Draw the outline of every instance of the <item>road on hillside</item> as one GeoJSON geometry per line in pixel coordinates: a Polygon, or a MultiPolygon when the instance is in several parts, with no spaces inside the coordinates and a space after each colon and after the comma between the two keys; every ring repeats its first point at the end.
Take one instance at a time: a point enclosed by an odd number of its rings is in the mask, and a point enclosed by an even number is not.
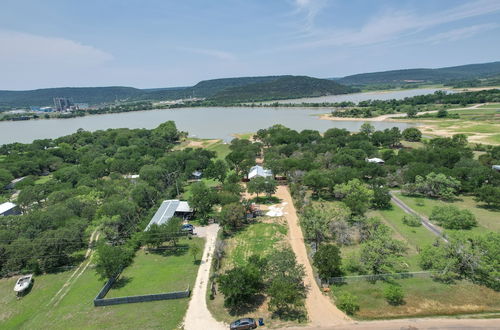
{"type": "Polygon", "coordinates": [[[313,270],[308,257],[303,235],[292,199],[287,187],[280,185],[277,190],[276,196],[282,200],[284,207],[283,212],[288,224],[289,231],[288,238],[292,248],[297,258],[297,262],[304,266],[306,274],[305,283],[309,289],[306,300],[306,307],[310,323],[310,328],[322,327],[326,329],[349,323],[350,319],[332,303],[331,298],[321,292],[314,277],[313,270]]]}
{"type": "Polygon", "coordinates": [[[391,199],[391,200],[406,213],[418,216],[423,226],[436,236],[439,237],[448,243],[448,241],[444,236],[441,230],[431,223],[427,217],[421,215],[404,203],[402,200],[395,196],[394,192],[390,191],[391,199]]]}

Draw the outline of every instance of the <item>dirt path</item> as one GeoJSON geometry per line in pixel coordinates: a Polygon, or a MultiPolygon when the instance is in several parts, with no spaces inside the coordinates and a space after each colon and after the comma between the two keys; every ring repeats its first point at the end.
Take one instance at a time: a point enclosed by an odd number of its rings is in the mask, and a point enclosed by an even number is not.
{"type": "Polygon", "coordinates": [[[213,252],[215,247],[217,234],[219,229],[218,224],[213,224],[203,228],[203,231],[198,232],[198,236],[205,237],[206,241],[201,263],[198,272],[195,284],[193,288],[188,308],[184,321],[184,329],[189,330],[197,330],[202,329],[211,330],[228,329],[229,326],[221,322],[215,320],[208,309],[206,301],[206,295],[212,261],[213,252]]]}
{"type": "Polygon", "coordinates": [[[419,217],[422,224],[425,228],[438,237],[439,237],[448,243],[448,241],[443,235],[440,229],[439,229],[431,223],[427,217],[423,216],[411,208],[400,199],[399,198],[395,196],[394,191],[389,192],[391,196],[391,200],[400,208],[406,213],[415,215],[419,217]]]}
{"type": "Polygon", "coordinates": [[[53,296],[47,305],[48,306],[52,304],[56,307],[59,303],[69,291],[71,287],[83,273],[88,267],[91,261],[92,249],[92,243],[98,240],[99,236],[97,229],[90,235],[88,248],[85,254],[85,259],[75,270],[63,285],[59,291],[53,296]]]}
{"type": "Polygon", "coordinates": [[[333,304],[330,298],[321,292],[314,278],[313,271],[308,258],[303,236],[295,208],[293,204],[291,196],[286,186],[279,186],[277,190],[276,196],[284,202],[284,215],[287,219],[289,230],[288,237],[293,250],[296,255],[298,263],[304,265],[306,273],[305,284],[310,288],[306,300],[306,307],[310,321],[310,327],[331,327],[347,323],[350,319],[333,304]]]}
{"type": "Polygon", "coordinates": [[[400,330],[447,329],[453,330],[464,329],[499,329],[500,319],[458,319],[448,318],[444,319],[428,318],[417,318],[413,319],[402,319],[392,320],[370,321],[357,321],[333,327],[315,327],[309,326],[303,327],[289,328],[286,330],[305,330],[322,329],[351,330],[400,330]]]}

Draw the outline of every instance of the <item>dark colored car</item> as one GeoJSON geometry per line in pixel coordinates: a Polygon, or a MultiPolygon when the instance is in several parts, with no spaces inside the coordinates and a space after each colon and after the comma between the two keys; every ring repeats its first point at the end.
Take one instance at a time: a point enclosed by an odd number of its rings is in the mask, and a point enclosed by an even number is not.
{"type": "Polygon", "coordinates": [[[231,322],[230,329],[233,330],[240,330],[253,329],[257,328],[257,325],[254,319],[252,318],[244,318],[237,320],[232,323],[231,322]]]}
{"type": "Polygon", "coordinates": [[[191,234],[193,234],[194,228],[194,226],[190,224],[183,224],[182,227],[182,231],[185,231],[191,234]]]}

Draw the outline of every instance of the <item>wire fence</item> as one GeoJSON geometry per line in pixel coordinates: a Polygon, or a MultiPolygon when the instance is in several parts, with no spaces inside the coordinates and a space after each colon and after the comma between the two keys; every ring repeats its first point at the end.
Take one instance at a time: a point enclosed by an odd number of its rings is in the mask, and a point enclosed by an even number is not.
{"type": "Polygon", "coordinates": [[[362,281],[368,281],[373,282],[379,280],[403,279],[412,278],[430,278],[436,272],[430,271],[422,271],[418,272],[413,272],[393,273],[381,274],[361,275],[338,277],[332,277],[327,280],[319,281],[320,283],[329,285],[334,284],[355,282],[362,281]]]}

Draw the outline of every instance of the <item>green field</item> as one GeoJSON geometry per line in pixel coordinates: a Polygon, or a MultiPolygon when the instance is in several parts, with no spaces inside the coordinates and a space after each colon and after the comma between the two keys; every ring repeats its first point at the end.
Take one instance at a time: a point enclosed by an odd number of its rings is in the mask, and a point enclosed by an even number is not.
{"type": "Polygon", "coordinates": [[[500,103],[496,103],[492,104],[488,104],[480,106],[479,108],[484,109],[493,108],[500,109],[500,103]]]}
{"type": "MultiPolygon", "coordinates": [[[[100,307],[93,307],[93,300],[104,284],[96,275],[94,270],[89,267],[70,287],[69,291],[58,304],[49,301],[62,287],[73,271],[37,276],[31,292],[24,297],[18,300],[12,289],[17,278],[5,279],[0,280],[0,328],[5,329],[137,329],[151,328],[172,329],[178,328],[187,309],[189,298],[152,302],[100,307]]],[[[157,257],[146,255],[139,251],[134,264],[125,270],[125,274],[130,274],[131,279],[123,288],[116,290],[122,294],[138,292],[144,288],[150,288],[150,281],[161,289],[168,288],[172,282],[172,287],[179,285],[181,289],[185,289],[186,284],[193,285],[198,269],[189,253],[183,254],[177,256],[157,257]],[[162,275],[159,281],[142,275],[146,274],[137,268],[142,267],[150,270],[157,269],[156,274],[162,275]],[[169,267],[177,267],[177,272],[170,271],[169,267]]],[[[195,239],[191,243],[202,243],[195,239]]]]}
{"type": "Polygon", "coordinates": [[[264,256],[270,253],[281,242],[286,238],[287,229],[284,225],[273,223],[257,223],[246,227],[227,240],[227,257],[224,263],[226,267],[243,265],[252,254],[256,254],[260,256],[264,256]]]}
{"type": "Polygon", "coordinates": [[[52,179],[52,175],[48,175],[46,176],[42,176],[37,179],[34,183],[37,184],[43,184],[51,180],[52,179]]]}
{"type": "MultiPolygon", "coordinates": [[[[106,294],[106,298],[157,293],[161,293],[175,291],[181,291],[192,285],[195,281],[198,267],[189,252],[189,247],[197,244],[202,252],[204,243],[202,238],[193,238],[190,240],[184,239],[179,242],[180,248],[176,251],[170,251],[166,250],[163,254],[148,252],[141,250],[137,253],[133,263],[123,271],[118,282],[118,288],[114,287],[106,294]]],[[[201,253],[198,257],[201,257],[201,253]]]]}
{"type": "Polygon", "coordinates": [[[483,208],[481,205],[476,202],[472,196],[459,196],[457,201],[449,202],[421,197],[413,197],[405,196],[400,193],[395,193],[399,198],[410,207],[419,213],[427,217],[431,215],[433,207],[438,206],[449,205],[451,204],[456,206],[461,209],[468,209],[475,215],[479,226],[470,231],[476,232],[495,231],[500,231],[500,211],[483,208]]]}
{"type": "Polygon", "coordinates": [[[218,142],[213,144],[212,144],[207,147],[208,150],[215,151],[217,154],[217,159],[225,159],[225,158],[230,151],[229,146],[229,144],[227,144],[221,141],[218,142]]]}
{"type": "Polygon", "coordinates": [[[465,314],[493,312],[500,313],[500,293],[486,287],[473,284],[467,281],[460,281],[453,284],[446,284],[434,281],[429,278],[409,278],[394,281],[403,287],[405,294],[405,304],[398,306],[392,306],[386,302],[383,293],[386,283],[382,281],[378,281],[374,284],[367,281],[358,281],[343,285],[331,286],[331,291],[334,296],[338,296],[343,293],[351,293],[358,298],[360,309],[355,318],[364,319],[375,319],[428,316],[465,314]]]}

